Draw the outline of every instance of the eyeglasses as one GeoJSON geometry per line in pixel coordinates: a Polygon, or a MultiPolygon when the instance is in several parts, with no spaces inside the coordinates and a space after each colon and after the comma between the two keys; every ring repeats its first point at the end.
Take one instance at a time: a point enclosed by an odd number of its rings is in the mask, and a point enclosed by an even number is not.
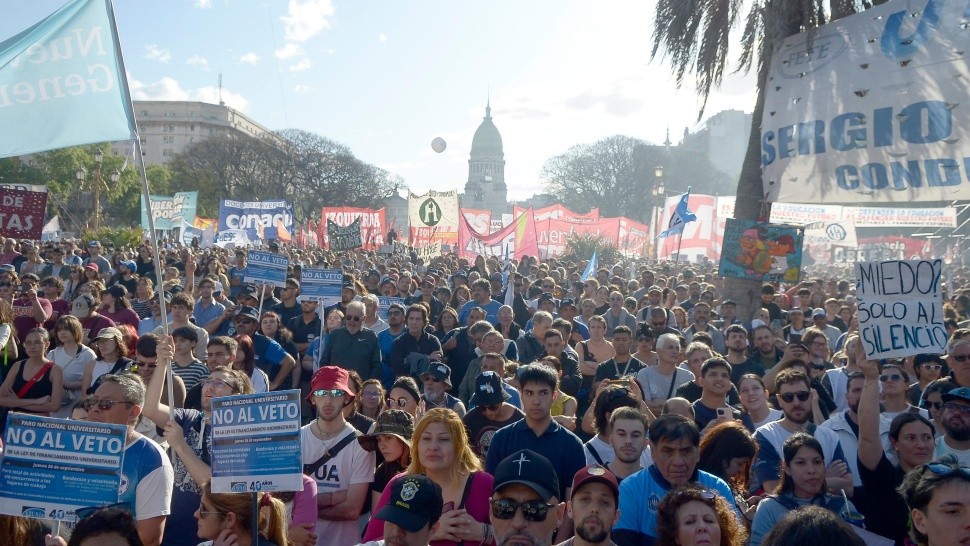
{"type": "Polygon", "coordinates": [[[351,315],[346,315],[345,319],[350,322],[359,322],[363,319],[362,318],[361,316],[351,315]]]}
{"type": "Polygon", "coordinates": [[[396,404],[400,408],[405,408],[408,403],[409,399],[405,397],[400,397],[398,398],[388,398],[387,401],[389,406],[393,406],[396,404]]]}
{"type": "Polygon", "coordinates": [[[675,498],[681,499],[686,498],[690,500],[699,500],[707,504],[713,505],[716,497],[715,493],[707,489],[687,489],[678,491],[675,498]]]}
{"type": "Polygon", "coordinates": [[[930,409],[938,411],[942,409],[945,404],[941,401],[937,402],[925,401],[921,404],[924,409],[930,409]]]}
{"type": "Polygon", "coordinates": [[[781,394],[777,396],[787,403],[792,403],[796,397],[799,401],[804,402],[808,400],[810,396],[810,391],[796,391],[798,392],[793,392],[781,394]]]}
{"type": "Polygon", "coordinates": [[[403,312],[395,309],[396,310],[389,310],[387,313],[388,317],[389,316],[403,315],[403,312]]]}
{"type": "Polygon", "coordinates": [[[381,393],[379,392],[364,392],[361,396],[368,398],[379,398],[381,397],[381,393]]]}
{"type": "Polygon", "coordinates": [[[924,370],[931,371],[938,371],[942,369],[942,366],[938,364],[922,364],[922,366],[921,366],[924,370]]]}
{"type": "Polygon", "coordinates": [[[959,404],[954,402],[945,402],[942,407],[944,411],[948,410],[970,416],[970,405],[959,404]]]}
{"type": "Polygon", "coordinates": [[[898,381],[903,379],[902,375],[898,374],[884,374],[879,376],[880,382],[898,381]]]}
{"type": "Polygon", "coordinates": [[[83,405],[86,410],[90,410],[96,407],[103,411],[108,411],[113,408],[117,404],[125,404],[127,408],[134,404],[132,402],[97,399],[90,398],[85,400],[83,405]]]}
{"type": "Polygon", "coordinates": [[[967,361],[970,360],[970,353],[966,354],[958,355],[950,355],[950,358],[957,362],[962,363],[967,361]]]}
{"type": "Polygon", "coordinates": [[[312,392],[313,395],[319,397],[328,397],[338,398],[344,396],[345,392],[339,389],[320,389],[312,392]]]}
{"type": "Polygon", "coordinates": [[[218,379],[207,379],[202,382],[203,387],[210,387],[214,389],[219,387],[223,388],[227,388],[234,391],[234,387],[228,383],[222,380],[218,379]]]}
{"type": "Polygon", "coordinates": [[[507,520],[514,518],[516,512],[521,508],[526,521],[533,522],[541,522],[545,520],[549,509],[556,506],[540,500],[528,501],[520,503],[510,499],[490,499],[491,513],[496,519],[507,520]]]}
{"type": "Polygon", "coordinates": [[[957,472],[961,473],[965,476],[970,477],[970,467],[964,466],[959,466],[937,462],[932,462],[924,465],[923,467],[924,471],[928,469],[935,474],[942,477],[948,476],[957,472]]]}

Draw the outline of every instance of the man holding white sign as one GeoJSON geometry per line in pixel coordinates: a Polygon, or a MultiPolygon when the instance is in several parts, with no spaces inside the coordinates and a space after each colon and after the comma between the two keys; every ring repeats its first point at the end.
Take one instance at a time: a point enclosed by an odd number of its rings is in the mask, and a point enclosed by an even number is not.
{"type": "Polygon", "coordinates": [[[119,496],[119,502],[126,502],[132,507],[139,536],[146,546],[158,546],[161,542],[166,520],[169,513],[174,481],[173,468],[167,456],[158,444],[135,431],[145,402],[146,387],[137,375],[130,374],[105,375],[93,396],[85,401],[85,407],[88,411],[87,420],[91,422],[122,424],[128,427],[119,496]]]}
{"type": "Polygon", "coordinates": [[[945,352],[948,337],[943,323],[942,296],[940,281],[942,274],[942,259],[926,260],[895,260],[876,262],[861,262],[856,264],[856,290],[860,337],[864,346],[867,358],[874,359],[902,357],[917,354],[941,354],[945,352]]]}

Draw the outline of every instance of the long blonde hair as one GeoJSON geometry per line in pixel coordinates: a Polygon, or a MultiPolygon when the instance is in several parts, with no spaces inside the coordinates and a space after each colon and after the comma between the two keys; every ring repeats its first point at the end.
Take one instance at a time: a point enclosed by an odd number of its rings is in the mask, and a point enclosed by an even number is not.
{"type": "Polygon", "coordinates": [[[465,427],[460,417],[453,410],[445,408],[435,408],[428,411],[416,425],[411,444],[411,461],[406,473],[415,474],[425,474],[426,470],[420,460],[419,452],[422,434],[431,423],[442,423],[447,427],[452,437],[452,442],[454,446],[455,460],[451,468],[451,475],[453,479],[458,479],[461,475],[483,470],[481,462],[472,449],[465,427]]]}
{"type": "MultiPolygon", "coordinates": [[[[265,492],[260,494],[259,523],[259,530],[270,541],[278,545],[287,545],[287,530],[288,526],[284,503],[280,500],[265,492]]],[[[211,482],[205,482],[203,495],[213,506],[218,511],[224,514],[232,513],[236,515],[242,528],[248,532],[252,529],[252,497],[245,493],[212,493],[211,488],[211,482]]],[[[252,537],[254,545],[257,541],[256,537],[252,537]]]]}

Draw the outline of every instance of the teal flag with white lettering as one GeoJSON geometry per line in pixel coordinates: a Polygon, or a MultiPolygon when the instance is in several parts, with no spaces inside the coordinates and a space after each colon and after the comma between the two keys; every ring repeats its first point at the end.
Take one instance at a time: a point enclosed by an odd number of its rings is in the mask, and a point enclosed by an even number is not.
{"type": "Polygon", "coordinates": [[[129,141],[136,137],[136,129],[112,7],[110,0],[73,0],[50,16],[0,44],[0,158],[99,142],[129,141]]]}

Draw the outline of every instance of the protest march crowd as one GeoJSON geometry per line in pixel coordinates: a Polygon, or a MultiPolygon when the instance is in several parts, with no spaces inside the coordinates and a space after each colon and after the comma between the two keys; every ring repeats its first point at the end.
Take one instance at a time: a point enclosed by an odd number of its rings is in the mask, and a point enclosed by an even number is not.
{"type": "Polygon", "coordinates": [[[860,337],[854,272],[822,265],[802,269],[800,283],[764,283],[755,317],[739,317],[714,264],[637,260],[603,266],[583,279],[586,262],[527,258],[509,263],[480,256],[470,261],[448,254],[425,261],[414,255],[269,246],[290,263],[283,287],[245,283],[248,253],[244,248],[198,248],[162,243],[159,257],[148,243],[136,248],[112,248],[95,241],[34,242],[5,239],[0,254],[0,421],[16,412],[128,426],[119,505],[93,511],[56,537],[45,520],[0,515],[0,544],[88,544],[114,532],[126,545],[288,545],[615,544],[619,545],[966,544],[970,541],[970,270],[944,264],[946,353],[869,360],[860,337]],[[305,401],[300,439],[304,474],[302,491],[258,494],[258,522],[248,493],[215,493],[210,485],[212,399],[225,396],[299,388],[305,401]],[[302,270],[308,266],[341,270],[341,300],[328,306],[300,299],[302,270]]]}

